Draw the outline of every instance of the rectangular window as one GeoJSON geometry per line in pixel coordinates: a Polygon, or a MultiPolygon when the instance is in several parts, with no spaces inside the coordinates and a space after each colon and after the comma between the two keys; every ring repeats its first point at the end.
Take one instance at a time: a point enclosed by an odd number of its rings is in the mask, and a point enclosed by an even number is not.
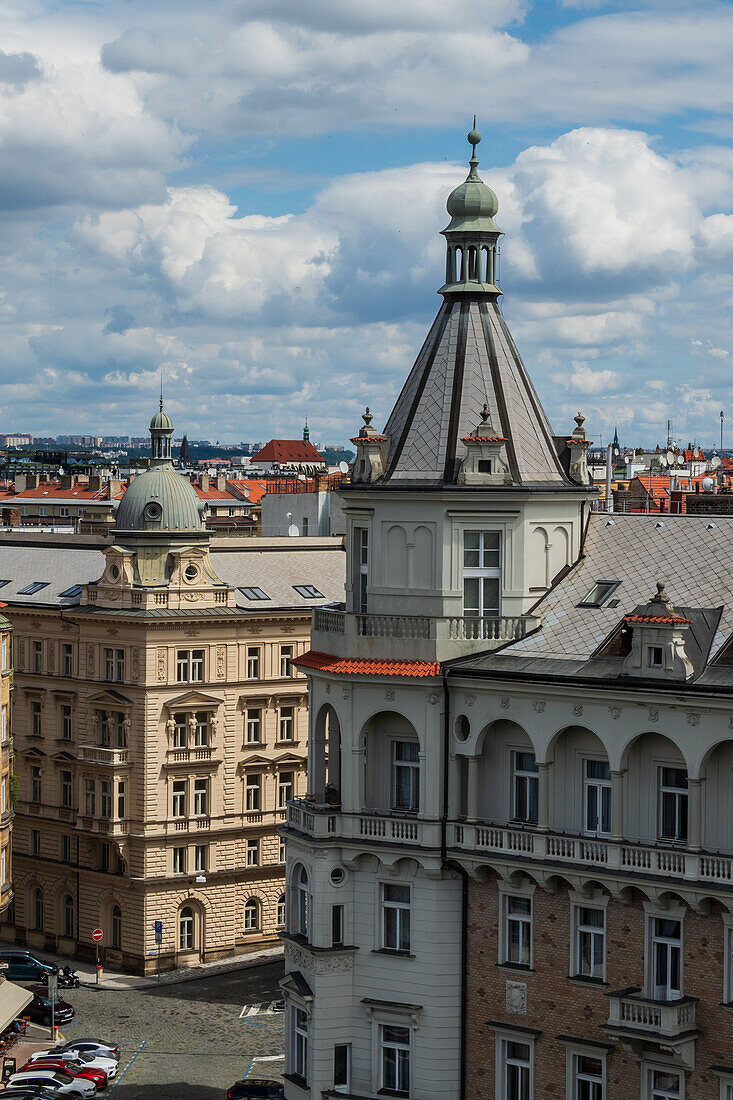
{"type": "Polygon", "coordinates": [[[322,593],[313,585],[293,585],[294,590],[305,599],[311,599],[324,598],[322,593]]]}
{"type": "Polygon", "coordinates": [[[248,708],[246,714],[246,743],[251,744],[261,742],[262,722],[262,713],[260,709],[252,709],[248,708]]]}
{"type": "Polygon", "coordinates": [[[73,647],[71,643],[62,643],[62,674],[66,677],[71,677],[73,674],[73,647]]]}
{"type": "Polygon", "coordinates": [[[60,775],[61,806],[67,808],[72,807],[72,775],[71,771],[63,770],[60,775]]]}
{"type": "Polygon", "coordinates": [[[578,606],[595,608],[599,608],[604,604],[619,585],[620,582],[612,581],[599,580],[593,586],[584,598],[580,602],[578,606]]]}
{"type": "Polygon", "coordinates": [[[501,594],[501,532],[483,531],[465,531],[463,543],[463,566],[464,588],[463,617],[479,619],[498,616],[500,612],[501,594]]]}
{"type": "Polygon", "coordinates": [[[124,680],[125,671],[124,666],[124,649],[114,648],[104,648],[104,658],[105,680],[119,682],[124,680]]]}
{"type": "Polygon", "coordinates": [[[529,1044],[510,1040],[503,1040],[501,1044],[501,1079],[503,1091],[502,1100],[531,1100],[531,1048],[529,1044]]]}
{"type": "Polygon", "coordinates": [[[681,1075],[673,1071],[654,1069],[648,1069],[649,1085],[648,1095],[650,1100],[679,1100],[683,1096],[681,1075]]]}
{"type": "Polygon", "coordinates": [[[175,818],[182,818],[186,816],[186,792],[187,784],[185,780],[174,780],[172,784],[172,816],[175,818]]]}
{"type": "Polygon", "coordinates": [[[379,1031],[380,1041],[380,1088],[397,1095],[408,1096],[410,1088],[410,1028],[390,1025],[380,1025],[379,1031]]]}
{"type": "Polygon", "coordinates": [[[286,843],[283,837],[279,837],[279,851],[278,855],[280,864],[284,864],[286,861],[286,843]]]}
{"type": "Polygon", "coordinates": [[[605,1100],[604,1064],[602,1059],[585,1055],[574,1054],[572,1060],[572,1100],[605,1100]]]}
{"type": "Polygon", "coordinates": [[[117,816],[120,820],[124,820],[126,817],[126,781],[120,779],[117,786],[117,816]]]}
{"type": "Polygon", "coordinates": [[[173,850],[173,874],[184,874],[186,871],[186,847],[175,847],[173,850]]]}
{"type": "Polygon", "coordinates": [[[0,743],[5,744],[9,738],[8,725],[8,704],[3,703],[0,712],[0,743]]]}
{"type": "Polygon", "coordinates": [[[246,865],[250,867],[259,866],[260,862],[260,844],[259,839],[247,840],[247,850],[246,865]]]}
{"type": "Polygon", "coordinates": [[[4,887],[6,880],[6,848],[3,848],[0,857],[0,887],[4,887]]]}
{"type": "Polygon", "coordinates": [[[601,836],[609,836],[611,831],[611,778],[609,765],[606,761],[585,759],[584,763],[585,809],[585,817],[584,828],[586,833],[601,836]]]}
{"type": "Polygon", "coordinates": [[[31,713],[32,725],[31,723],[32,734],[36,736],[41,736],[42,732],[42,704],[38,701],[32,701],[31,706],[31,713]]]}
{"type": "Polygon", "coordinates": [[[39,804],[42,800],[42,770],[40,766],[31,766],[31,801],[39,804]]]}
{"type": "Polygon", "coordinates": [[[307,1013],[294,1006],[292,1010],[293,1028],[293,1061],[292,1070],[293,1074],[305,1080],[307,1079],[308,1057],[308,1022],[307,1013]]]}
{"type": "Polygon", "coordinates": [[[294,739],[294,718],[295,708],[292,706],[282,706],[279,712],[278,741],[290,741],[294,739]]]}
{"type": "Polygon", "coordinates": [[[682,995],[682,926],[680,921],[663,918],[651,918],[652,946],[651,966],[652,992],[654,999],[666,1001],[679,999],[682,995]]]}
{"type": "Polygon", "coordinates": [[[362,614],[367,613],[367,606],[369,554],[369,529],[356,527],[354,531],[354,551],[353,555],[354,571],[354,581],[353,579],[355,611],[362,614]]]}
{"type": "Polygon", "coordinates": [[[503,962],[515,965],[530,967],[532,956],[532,902],[530,898],[510,895],[503,895],[504,909],[503,962]]]}
{"type": "Polygon", "coordinates": [[[184,749],[187,747],[187,713],[177,712],[174,715],[173,740],[173,748],[184,749]]]}
{"type": "Polygon", "coordinates": [[[411,944],[410,913],[411,898],[409,886],[393,884],[381,884],[382,917],[382,949],[409,953],[411,944]]]}
{"type": "Polygon", "coordinates": [[[260,679],[260,674],[261,654],[260,647],[254,646],[247,646],[247,679],[260,679]]]}
{"type": "Polygon", "coordinates": [[[41,836],[40,831],[36,829],[31,829],[31,851],[34,856],[39,856],[41,851],[41,836]]]}
{"type": "Polygon", "coordinates": [[[351,1085],[351,1044],[336,1044],[334,1048],[334,1091],[349,1093],[351,1085]]]}
{"type": "Polygon", "coordinates": [[[407,812],[418,812],[420,796],[420,777],[419,746],[417,742],[395,741],[392,744],[392,809],[407,812]]]}
{"type": "Polygon", "coordinates": [[[71,740],[72,736],[72,709],[70,705],[61,705],[61,737],[65,740],[71,740]]]}
{"type": "Polygon", "coordinates": [[[292,676],[291,661],[293,657],[293,645],[280,645],[280,677],[285,678],[292,676]]]}
{"type": "Polygon", "coordinates": [[[208,868],[208,846],[205,844],[195,846],[195,872],[206,872],[208,868]]]}
{"type": "Polygon", "coordinates": [[[5,814],[7,807],[7,777],[3,775],[0,781],[0,814],[5,814]]]}
{"type": "Polygon", "coordinates": [[[85,813],[89,816],[95,816],[96,812],[96,785],[94,780],[87,778],[85,781],[85,813]]]}
{"type": "Polygon", "coordinates": [[[537,823],[538,817],[538,769],[533,752],[512,752],[513,770],[513,820],[529,823],[537,823]]]}
{"type": "Polygon", "coordinates": [[[208,747],[209,741],[209,722],[210,716],[208,712],[196,712],[195,717],[194,740],[194,747],[208,747]]]}
{"type": "Polygon", "coordinates": [[[204,682],[204,661],[205,651],[201,649],[192,649],[190,650],[178,650],[176,662],[177,676],[177,682],[204,682]]]}
{"type": "Polygon", "coordinates": [[[246,598],[252,601],[266,601],[270,599],[267,593],[258,586],[243,586],[239,589],[246,598]]]}
{"type": "Polygon", "coordinates": [[[246,799],[245,804],[247,812],[258,811],[261,809],[261,775],[259,774],[248,774],[246,777],[246,799]]]}
{"type": "Polygon", "coordinates": [[[573,973],[577,976],[603,980],[605,971],[605,909],[575,906],[573,911],[575,948],[573,973]]]}
{"type": "Polygon", "coordinates": [[[204,816],[208,815],[209,809],[209,780],[205,778],[194,779],[194,816],[204,816]]]}
{"type": "Polygon", "coordinates": [[[653,668],[661,668],[663,664],[663,648],[660,646],[647,646],[648,667],[653,668]]]}
{"type": "Polygon", "coordinates": [[[100,813],[101,817],[107,820],[111,819],[112,815],[112,783],[106,779],[100,782],[100,813]]]}
{"type": "Polygon", "coordinates": [[[288,801],[292,800],[294,796],[294,772],[281,772],[278,776],[278,809],[284,809],[288,801]]]}
{"type": "Polygon", "coordinates": [[[71,863],[71,837],[68,835],[63,835],[61,839],[61,858],[64,863],[69,864],[71,863]]]}
{"type": "Polygon", "coordinates": [[[34,673],[42,673],[43,669],[42,661],[43,655],[43,649],[42,642],[38,641],[33,641],[33,669],[34,673]]]}
{"type": "Polygon", "coordinates": [[[688,832],[688,789],[687,770],[663,766],[658,768],[659,796],[659,840],[686,841],[688,832]]]}
{"type": "Polygon", "coordinates": [[[3,634],[0,641],[0,652],[1,656],[0,661],[2,671],[8,671],[8,635],[3,634]]]}
{"type": "Polygon", "coordinates": [[[344,942],[344,907],[342,903],[331,907],[331,921],[332,947],[342,946],[344,942]]]}

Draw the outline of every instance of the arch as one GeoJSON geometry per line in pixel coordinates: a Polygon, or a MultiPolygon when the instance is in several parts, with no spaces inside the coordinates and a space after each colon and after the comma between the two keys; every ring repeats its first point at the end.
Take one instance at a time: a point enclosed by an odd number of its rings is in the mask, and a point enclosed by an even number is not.
{"type": "Polygon", "coordinates": [[[433,558],[433,531],[425,525],[419,525],[415,528],[413,537],[414,547],[412,553],[412,587],[420,589],[431,589],[434,581],[433,558]]]}
{"type": "Polygon", "coordinates": [[[290,880],[290,903],[287,908],[289,916],[289,930],[292,934],[301,935],[308,941],[310,930],[311,907],[308,871],[302,863],[296,863],[293,868],[290,880]]]}
{"type": "Polygon", "coordinates": [[[569,533],[566,527],[562,526],[557,526],[553,529],[552,538],[552,542],[550,554],[549,573],[549,582],[551,583],[557,575],[570,561],[570,546],[569,533]]]}
{"type": "Polygon", "coordinates": [[[245,933],[249,933],[261,931],[262,923],[261,916],[262,908],[260,900],[256,897],[252,896],[245,901],[243,915],[243,928],[245,933]]]}
{"type": "Polygon", "coordinates": [[[610,836],[612,831],[611,813],[612,803],[610,764],[605,744],[590,728],[581,724],[569,724],[554,733],[544,752],[544,760],[553,763],[549,776],[550,829],[576,834],[610,836]]]}
{"type": "Polygon", "coordinates": [[[388,587],[403,589],[408,588],[408,568],[407,535],[404,527],[395,523],[388,528],[386,540],[386,551],[389,564],[389,574],[388,587]]]}
{"type": "Polygon", "coordinates": [[[700,799],[701,843],[703,849],[715,852],[733,852],[733,820],[730,814],[731,799],[733,795],[733,738],[722,738],[705,750],[695,774],[690,773],[690,778],[698,785],[700,799]]]}
{"type": "Polygon", "coordinates": [[[195,918],[193,906],[187,904],[180,908],[178,916],[178,947],[179,951],[188,951],[194,949],[195,941],[195,918]]]}
{"type": "Polygon", "coordinates": [[[455,275],[454,282],[459,282],[464,281],[464,250],[459,246],[457,246],[454,251],[454,267],[455,275]]]}
{"type": "Polygon", "coordinates": [[[477,739],[477,764],[477,773],[475,787],[476,805],[467,806],[469,817],[475,816],[480,820],[536,822],[538,811],[538,770],[535,757],[536,750],[528,732],[516,722],[505,719],[496,719],[481,730],[477,739]]]}
{"type": "Polygon", "coordinates": [[[310,790],[315,794],[317,803],[339,804],[341,800],[341,762],[342,758],[341,727],[337,712],[330,703],[325,703],[318,710],[313,721],[310,740],[308,770],[310,790]]]}
{"type": "Polygon", "coordinates": [[[529,586],[533,588],[546,588],[549,584],[547,554],[549,539],[546,529],[541,526],[530,529],[528,544],[528,564],[529,586]]]}
{"type": "Polygon", "coordinates": [[[621,768],[625,772],[624,785],[625,822],[624,834],[628,839],[647,843],[684,841],[687,837],[688,791],[686,760],[680,747],[669,737],[656,731],[646,731],[630,736],[620,756],[621,768]]]}
{"type": "Polygon", "coordinates": [[[361,770],[361,805],[381,811],[419,812],[421,805],[421,760],[422,748],[419,734],[415,727],[405,716],[393,711],[379,711],[363,724],[359,737],[359,743],[366,751],[366,767],[361,770]]]}

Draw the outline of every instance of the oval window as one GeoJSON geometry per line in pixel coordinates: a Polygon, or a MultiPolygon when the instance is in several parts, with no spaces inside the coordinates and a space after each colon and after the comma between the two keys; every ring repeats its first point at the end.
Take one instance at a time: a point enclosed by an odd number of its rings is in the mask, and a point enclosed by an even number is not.
{"type": "Polygon", "coordinates": [[[115,580],[119,577],[120,573],[119,567],[116,564],[111,566],[110,573],[111,577],[115,580]]]}
{"type": "Polygon", "coordinates": [[[189,581],[194,581],[198,575],[198,570],[196,566],[190,563],[185,570],[185,578],[189,581]]]}

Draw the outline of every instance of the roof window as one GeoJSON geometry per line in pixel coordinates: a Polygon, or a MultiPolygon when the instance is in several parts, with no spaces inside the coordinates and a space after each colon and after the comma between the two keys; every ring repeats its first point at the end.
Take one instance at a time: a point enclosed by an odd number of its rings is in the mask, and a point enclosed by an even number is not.
{"type": "Polygon", "coordinates": [[[5,586],[9,584],[11,580],[0,580],[0,588],[5,586]]]}
{"type": "Polygon", "coordinates": [[[60,593],[60,597],[65,598],[70,598],[78,596],[81,592],[81,585],[74,585],[60,593]]]}
{"type": "Polygon", "coordinates": [[[577,606],[599,608],[603,606],[613,591],[619,586],[620,582],[614,581],[598,580],[584,598],[580,602],[577,606]]]}
{"type": "Polygon", "coordinates": [[[254,586],[250,587],[240,587],[240,591],[250,600],[269,600],[270,598],[261,588],[254,586]]]}
{"type": "Polygon", "coordinates": [[[33,581],[20,590],[18,594],[29,595],[34,594],[46,587],[47,587],[50,582],[45,582],[33,581]]]}
{"type": "Polygon", "coordinates": [[[322,593],[313,585],[293,585],[294,590],[302,597],[306,599],[324,598],[322,593]]]}

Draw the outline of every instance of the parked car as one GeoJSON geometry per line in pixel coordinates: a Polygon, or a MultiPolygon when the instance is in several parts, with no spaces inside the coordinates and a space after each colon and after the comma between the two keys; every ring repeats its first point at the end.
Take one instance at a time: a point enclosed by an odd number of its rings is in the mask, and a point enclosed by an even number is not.
{"type": "Polygon", "coordinates": [[[281,1081],[249,1078],[235,1082],[227,1091],[227,1100],[285,1100],[284,1086],[281,1081]]]}
{"type": "Polygon", "coordinates": [[[5,977],[13,981],[46,981],[49,973],[58,973],[58,968],[55,964],[47,962],[39,958],[29,951],[24,949],[1,949],[0,954],[0,963],[8,963],[7,967],[4,971],[5,977]]]}
{"type": "Polygon", "coordinates": [[[73,1078],[82,1078],[92,1081],[98,1090],[105,1088],[108,1082],[108,1074],[101,1069],[90,1067],[78,1060],[49,1057],[45,1058],[30,1060],[21,1068],[20,1072],[41,1069],[61,1070],[67,1073],[73,1078]]]}
{"type": "Polygon", "coordinates": [[[57,1095],[70,1096],[78,1096],[90,1099],[96,1092],[96,1087],[93,1082],[81,1079],[75,1079],[65,1072],[43,1069],[16,1072],[9,1078],[9,1086],[28,1084],[29,1085],[37,1084],[51,1090],[56,1090],[57,1095]]]}
{"type": "Polygon", "coordinates": [[[45,1050],[37,1051],[28,1058],[29,1063],[53,1061],[58,1061],[62,1063],[68,1063],[70,1067],[82,1066],[88,1070],[104,1073],[110,1079],[116,1077],[118,1070],[118,1062],[110,1057],[96,1056],[82,1051],[72,1050],[63,1050],[56,1047],[45,1050]]]}
{"type": "Polygon", "coordinates": [[[57,1091],[35,1085],[25,1086],[18,1086],[7,1088],[2,1091],[3,1100],[58,1100],[59,1093],[57,1091]]]}
{"type": "Polygon", "coordinates": [[[56,1050],[75,1050],[94,1055],[95,1053],[102,1057],[110,1057],[118,1061],[120,1057],[120,1049],[118,1045],[101,1041],[84,1039],[70,1041],[57,1047],[56,1050]]]}
{"type": "MultiPolygon", "coordinates": [[[[29,991],[33,993],[33,1000],[25,1011],[33,1020],[48,1025],[52,1023],[52,1012],[51,1003],[46,989],[42,986],[30,987],[29,991]]],[[[54,1022],[59,1025],[69,1022],[75,1016],[75,1011],[72,1005],[65,1001],[56,999],[53,1015],[54,1022]]]]}

